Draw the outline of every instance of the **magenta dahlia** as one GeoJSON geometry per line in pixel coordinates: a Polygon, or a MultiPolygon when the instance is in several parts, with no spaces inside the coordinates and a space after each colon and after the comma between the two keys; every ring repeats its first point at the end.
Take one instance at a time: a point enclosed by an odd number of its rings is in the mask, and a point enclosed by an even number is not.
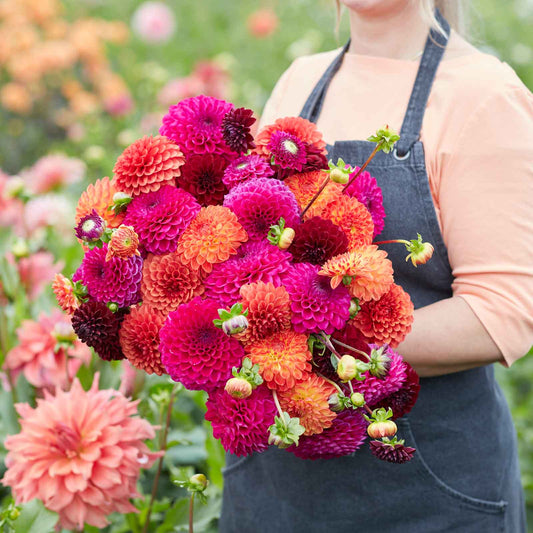
{"type": "Polygon", "coordinates": [[[186,162],[181,171],[181,176],[176,180],[178,185],[186,191],[195,197],[201,206],[216,205],[221,205],[225,194],[227,193],[227,189],[223,181],[224,172],[228,164],[228,160],[225,156],[218,154],[205,154],[201,155],[192,155],[188,157],[186,162]]]}
{"type": "Polygon", "coordinates": [[[250,240],[266,238],[271,226],[278,223],[280,218],[284,218],[286,227],[296,228],[299,223],[299,209],[294,195],[285,184],[277,180],[266,178],[256,178],[241,184],[234,188],[226,195],[223,205],[231,209],[237,216],[240,222],[247,232],[250,240]]]}
{"type": "Polygon", "coordinates": [[[90,213],[82,217],[75,229],[75,233],[77,238],[83,241],[89,242],[96,241],[103,235],[105,228],[105,221],[99,216],[94,208],[90,213]]]}
{"type": "Polygon", "coordinates": [[[227,153],[235,156],[234,151],[224,142],[222,126],[225,115],[235,107],[231,103],[211,97],[201,95],[182,100],[176,105],[170,107],[168,112],[163,118],[163,122],[159,133],[175,141],[185,155],[209,153],[227,153]]]}
{"type": "Polygon", "coordinates": [[[213,319],[219,318],[217,310],[222,306],[214,300],[204,300],[197,297],[187,303],[180,305],[176,311],[170,312],[160,332],[160,343],[161,361],[167,372],[173,380],[182,382],[185,387],[192,390],[211,390],[218,387],[223,387],[225,383],[231,376],[232,366],[240,367],[244,351],[242,345],[236,340],[214,326],[213,319]]]}
{"type": "Polygon", "coordinates": [[[222,131],[224,140],[229,147],[234,151],[238,153],[244,153],[256,147],[253,141],[253,136],[250,131],[250,128],[256,120],[253,116],[253,111],[245,108],[239,108],[228,111],[222,122],[222,131]]]}
{"type": "Polygon", "coordinates": [[[238,456],[248,455],[255,451],[260,452],[265,451],[268,447],[269,428],[274,422],[274,418],[277,412],[271,391],[265,386],[261,385],[252,392],[251,396],[239,399],[233,398],[221,388],[210,393],[206,403],[207,407],[205,418],[212,423],[214,437],[220,439],[224,449],[238,456]]]}
{"type": "Polygon", "coordinates": [[[127,213],[123,224],[132,226],[140,239],[140,246],[147,251],[158,255],[172,252],[176,250],[179,237],[200,210],[200,206],[193,196],[184,190],[172,186],[166,185],[156,191],[140,195],[134,198],[128,206],[127,213]]]}
{"type": "Polygon", "coordinates": [[[303,459],[328,459],[348,455],[353,453],[362,445],[366,438],[366,431],[367,423],[360,413],[353,410],[349,409],[339,413],[330,427],[325,429],[322,433],[300,437],[298,446],[291,446],[286,450],[303,459]]]}
{"type": "Polygon", "coordinates": [[[257,241],[243,244],[238,250],[235,256],[222,263],[214,265],[211,273],[205,281],[206,295],[218,300],[225,306],[230,306],[240,300],[239,292],[241,287],[246,284],[261,282],[267,283],[272,282],[276,287],[281,285],[282,276],[290,269],[290,254],[276,247],[265,241],[261,243],[257,241]]]}
{"type": "Polygon", "coordinates": [[[329,220],[316,216],[306,221],[298,227],[295,237],[289,249],[293,257],[295,262],[305,262],[317,265],[321,265],[334,256],[348,251],[348,239],[345,234],[339,227],[329,220]]]}
{"type": "Polygon", "coordinates": [[[254,154],[241,156],[230,163],[226,168],[222,179],[227,188],[230,190],[241,183],[256,178],[269,178],[274,175],[274,171],[270,165],[261,157],[254,154]]]}
{"type": "Polygon", "coordinates": [[[89,296],[96,301],[105,303],[114,302],[120,307],[126,307],[137,303],[140,299],[140,289],[143,261],[141,257],[134,255],[126,259],[113,257],[106,261],[108,245],[104,244],[102,248],[95,247],[91,250],[87,251],[77,272],[75,277],[80,279],[87,288],[89,296]]]}
{"type": "Polygon", "coordinates": [[[284,279],[284,284],[291,300],[292,320],[294,330],[301,333],[313,333],[323,331],[328,334],[343,328],[349,318],[349,310],[351,298],[347,288],[343,284],[332,290],[328,277],[318,275],[320,267],[306,263],[298,263],[292,267],[284,279]]]}
{"type": "MultiPolygon", "coordinates": [[[[352,197],[355,197],[367,208],[371,215],[372,220],[374,224],[374,238],[381,233],[384,227],[385,211],[383,205],[383,197],[381,189],[378,185],[376,179],[367,171],[363,171],[348,188],[345,193],[352,197]]],[[[355,167],[354,173],[351,176],[359,170],[359,167],[355,167]]]]}
{"type": "Polygon", "coordinates": [[[74,313],[72,317],[72,326],[76,334],[81,341],[93,348],[101,358],[108,361],[113,360],[119,360],[125,358],[120,345],[119,332],[124,315],[122,312],[113,313],[103,302],[89,301],[82,304],[74,313]]]}
{"type": "Polygon", "coordinates": [[[277,131],[273,133],[267,146],[271,156],[273,164],[285,169],[289,169],[295,172],[301,172],[306,162],[307,153],[304,142],[296,136],[290,133],[283,131],[277,131]]]}

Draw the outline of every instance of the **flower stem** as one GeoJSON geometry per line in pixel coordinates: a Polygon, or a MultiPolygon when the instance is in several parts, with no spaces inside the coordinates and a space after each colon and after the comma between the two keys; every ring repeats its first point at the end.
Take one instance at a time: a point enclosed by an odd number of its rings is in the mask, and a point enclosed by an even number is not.
{"type": "Polygon", "coordinates": [[[365,169],[370,162],[381,148],[385,140],[381,140],[375,147],[374,149],[368,158],[365,162],[359,169],[356,173],[348,182],[344,187],[341,192],[345,192],[355,180],[365,169]]]}
{"type": "Polygon", "coordinates": [[[339,353],[333,345],[328,337],[325,333],[321,331],[320,334],[322,340],[326,346],[332,353],[337,359],[339,362],[340,360],[340,355],[339,353]]]}
{"type": "Polygon", "coordinates": [[[272,390],[273,398],[279,414],[282,420],[284,422],[283,411],[280,405],[276,390],[272,390]]]}
{"type": "MultiPolygon", "coordinates": [[[[160,451],[165,451],[166,449],[168,432],[170,423],[173,406],[178,389],[174,388],[172,391],[170,396],[166,414],[165,424],[160,434],[160,451]]],[[[143,533],[147,533],[149,526],[151,514],[157,491],[159,480],[161,474],[163,462],[163,456],[161,456],[158,461],[157,471],[154,479],[150,501],[144,525],[143,529],[143,533]]]]}
{"type": "Polygon", "coordinates": [[[373,242],[373,244],[378,245],[382,244],[395,243],[399,243],[409,245],[410,243],[409,241],[402,239],[392,239],[394,240],[389,240],[379,241],[373,242]]]}
{"type": "Polygon", "coordinates": [[[370,356],[366,353],[342,342],[335,339],[331,338],[331,341],[336,344],[345,348],[353,351],[363,356],[368,360],[370,361],[370,356]]]}
{"type": "Polygon", "coordinates": [[[189,533],[193,533],[193,525],[194,501],[194,497],[195,493],[193,492],[192,492],[190,497],[189,506],[189,533]]]}
{"type": "Polygon", "coordinates": [[[369,405],[364,404],[364,406],[363,406],[367,412],[371,415],[373,415],[373,414],[372,410],[367,406],[369,405]]]}
{"type": "Polygon", "coordinates": [[[310,201],[304,209],[301,214],[302,221],[304,216],[308,210],[317,199],[323,191],[329,182],[330,178],[329,173],[327,177],[324,181],[317,192],[310,201]]]}
{"type": "Polygon", "coordinates": [[[344,394],[344,393],[338,384],[331,380],[326,377],[320,373],[319,372],[315,372],[317,375],[335,387],[339,393],[340,392],[343,396],[344,394]]]}

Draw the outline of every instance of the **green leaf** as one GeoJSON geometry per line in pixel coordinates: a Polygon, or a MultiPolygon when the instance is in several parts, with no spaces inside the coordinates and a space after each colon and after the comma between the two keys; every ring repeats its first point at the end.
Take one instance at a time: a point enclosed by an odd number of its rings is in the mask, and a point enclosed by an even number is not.
{"type": "Polygon", "coordinates": [[[54,531],[54,528],[58,520],[58,515],[55,513],[45,508],[43,504],[40,500],[34,499],[22,506],[20,515],[14,523],[14,533],[49,533],[54,531]]]}
{"type": "Polygon", "coordinates": [[[330,360],[333,367],[336,372],[338,365],[338,361],[337,357],[333,354],[331,354],[330,360]]]}

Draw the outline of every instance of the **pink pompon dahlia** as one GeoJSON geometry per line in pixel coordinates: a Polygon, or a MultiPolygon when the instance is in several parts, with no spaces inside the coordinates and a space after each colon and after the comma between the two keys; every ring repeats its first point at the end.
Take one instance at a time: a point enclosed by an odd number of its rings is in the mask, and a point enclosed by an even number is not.
{"type": "Polygon", "coordinates": [[[283,131],[275,131],[272,135],[267,146],[271,156],[272,164],[278,166],[283,169],[287,169],[296,172],[301,172],[306,162],[307,153],[304,142],[294,135],[283,131]]]}
{"type": "Polygon", "coordinates": [[[86,253],[78,270],[82,281],[87,287],[89,296],[99,302],[114,302],[120,307],[125,307],[137,303],[140,299],[140,290],[143,262],[141,257],[134,255],[126,259],[112,257],[106,260],[108,245],[104,244],[102,248],[96,247],[86,253]]]}
{"type": "Polygon", "coordinates": [[[271,392],[264,386],[258,386],[249,397],[240,399],[233,398],[221,388],[210,393],[206,403],[207,407],[205,418],[212,423],[214,437],[220,439],[225,450],[238,456],[249,455],[255,451],[260,452],[265,451],[268,447],[269,428],[274,422],[277,411],[271,392]]]}
{"type": "Polygon", "coordinates": [[[56,309],[49,315],[41,314],[37,321],[29,320],[24,320],[17,332],[19,343],[7,353],[3,368],[10,370],[14,379],[21,373],[32,386],[53,390],[57,387],[65,388],[68,384],[67,375],[71,380],[76,374],[82,364],[89,365],[91,358],[91,353],[87,346],[80,342],[76,337],[69,318],[56,309]]]}
{"type": "Polygon", "coordinates": [[[160,254],[172,252],[176,250],[178,238],[184,231],[200,210],[200,206],[193,196],[184,190],[169,185],[165,185],[156,191],[137,196],[128,206],[127,213],[123,224],[132,226],[139,237],[141,247],[151,253],[160,254]]]}
{"type": "Polygon", "coordinates": [[[361,447],[366,438],[366,433],[367,423],[359,412],[348,409],[339,413],[333,421],[330,427],[326,428],[322,433],[306,436],[304,435],[300,437],[298,446],[292,446],[288,448],[288,451],[303,459],[329,459],[352,454],[361,447]]]}
{"type": "Polygon", "coordinates": [[[270,165],[260,156],[253,154],[242,156],[232,161],[225,169],[223,177],[223,182],[226,186],[230,190],[241,183],[248,181],[255,178],[269,178],[274,175],[274,171],[270,165]]]}
{"type": "MultiPolygon", "coordinates": [[[[348,188],[346,192],[347,195],[356,198],[367,208],[371,215],[374,226],[374,237],[380,234],[384,227],[385,211],[383,205],[383,197],[381,189],[378,185],[376,179],[367,171],[363,171],[348,188]]],[[[350,177],[354,175],[359,169],[359,167],[355,167],[353,172],[350,177]]]]}
{"type": "Polygon", "coordinates": [[[231,103],[208,96],[201,95],[182,100],[176,105],[171,106],[168,112],[163,118],[160,134],[170,138],[176,142],[185,155],[211,153],[235,155],[235,152],[224,142],[222,125],[224,116],[235,107],[231,103]]]}
{"type": "Polygon", "coordinates": [[[274,179],[264,178],[257,178],[238,185],[227,194],[224,200],[224,206],[229,208],[234,212],[252,240],[261,239],[266,237],[272,225],[278,224],[280,218],[284,218],[286,227],[295,228],[299,223],[299,212],[297,203],[294,195],[284,183],[274,179]]]}
{"type": "Polygon", "coordinates": [[[124,359],[124,355],[121,348],[119,340],[119,331],[124,315],[122,312],[113,313],[103,302],[89,301],[82,304],[74,313],[72,317],[72,326],[76,334],[81,341],[93,348],[100,358],[107,361],[124,359]]]}
{"type": "Polygon", "coordinates": [[[232,366],[240,367],[244,351],[239,342],[214,326],[213,320],[219,317],[217,310],[220,306],[215,300],[202,300],[199,296],[190,302],[179,306],[177,310],[170,313],[160,333],[160,341],[161,360],[167,372],[173,380],[181,382],[187,388],[193,390],[210,390],[224,386],[225,382],[231,377],[232,366]]]}
{"type": "Polygon", "coordinates": [[[348,290],[342,285],[332,290],[329,279],[318,274],[319,266],[306,263],[299,263],[294,265],[285,278],[284,283],[291,300],[292,320],[294,330],[303,333],[317,333],[321,331],[329,334],[344,327],[350,316],[349,308],[351,299],[348,290]]]}
{"type": "Polygon", "coordinates": [[[3,485],[11,487],[17,504],[25,503],[35,498],[41,500],[47,508],[59,514],[59,528],[82,530],[85,523],[97,528],[104,528],[108,523],[106,516],[113,512],[125,513],[138,512],[129,499],[140,496],[135,488],[141,468],[149,468],[162,453],[152,453],[143,441],[155,437],[154,427],[148,422],[136,416],[138,402],[130,401],[116,390],[98,390],[98,373],[89,391],[85,392],[76,378],[69,392],[57,390],[55,396],[45,392],[45,398],[37,400],[37,407],[33,408],[26,404],[17,404],[16,408],[21,417],[21,432],[6,438],[5,446],[8,451],[6,459],[7,470],[2,480],[3,485]]]}
{"type": "Polygon", "coordinates": [[[120,345],[125,356],[130,362],[134,366],[150,374],[162,375],[165,370],[161,362],[161,356],[159,350],[159,332],[165,320],[166,315],[145,303],[138,307],[132,307],[129,314],[125,316],[119,333],[120,345]]]}
{"type": "Polygon", "coordinates": [[[239,300],[239,291],[244,284],[260,282],[269,283],[279,286],[284,275],[290,268],[290,254],[267,242],[256,242],[246,243],[239,248],[235,256],[223,262],[213,266],[212,273],[205,279],[206,294],[210,297],[217,299],[225,306],[231,306],[239,300]]]}
{"type": "Polygon", "coordinates": [[[216,205],[222,204],[224,196],[228,191],[223,181],[224,172],[228,164],[228,160],[224,155],[218,154],[207,154],[197,155],[193,154],[188,157],[186,162],[182,169],[181,175],[177,180],[177,184],[186,191],[194,196],[201,206],[216,205]]]}
{"type": "Polygon", "coordinates": [[[184,157],[178,146],[168,138],[160,136],[150,137],[146,136],[132,143],[119,157],[113,169],[114,175],[114,182],[118,190],[133,196],[158,190],[162,185],[174,185],[176,177],[180,176],[181,168],[185,161],[184,157]]]}
{"type": "Polygon", "coordinates": [[[161,255],[155,255],[149,254],[143,265],[143,276],[141,284],[141,294],[143,303],[148,304],[166,314],[177,309],[179,305],[183,304],[204,293],[204,289],[202,271],[193,269],[183,263],[182,256],[176,253],[161,255]]]}
{"type": "Polygon", "coordinates": [[[321,265],[326,261],[339,254],[346,252],[348,248],[348,239],[342,230],[330,221],[319,217],[314,217],[309,219],[299,226],[294,239],[288,250],[292,255],[295,262],[305,262],[317,265],[321,265]]]}
{"type": "Polygon", "coordinates": [[[360,310],[352,322],[370,341],[379,344],[389,344],[394,348],[400,344],[411,330],[414,307],[408,294],[399,285],[393,284],[389,289],[378,301],[370,301],[363,304],[360,310]]]}
{"type": "Polygon", "coordinates": [[[224,141],[235,152],[240,153],[244,153],[256,147],[250,129],[256,120],[253,116],[253,110],[243,108],[232,109],[226,114],[222,122],[222,129],[224,141]]]}

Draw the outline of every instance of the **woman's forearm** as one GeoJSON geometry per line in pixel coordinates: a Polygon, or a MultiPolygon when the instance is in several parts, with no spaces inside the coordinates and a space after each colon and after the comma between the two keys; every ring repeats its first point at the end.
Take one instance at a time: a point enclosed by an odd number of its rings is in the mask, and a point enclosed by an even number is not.
{"type": "Polygon", "coordinates": [[[427,377],[441,375],[468,369],[502,360],[502,354],[466,301],[459,297],[452,297],[416,310],[412,330],[403,343],[399,345],[398,350],[402,355],[414,368],[421,377],[427,377]]]}

